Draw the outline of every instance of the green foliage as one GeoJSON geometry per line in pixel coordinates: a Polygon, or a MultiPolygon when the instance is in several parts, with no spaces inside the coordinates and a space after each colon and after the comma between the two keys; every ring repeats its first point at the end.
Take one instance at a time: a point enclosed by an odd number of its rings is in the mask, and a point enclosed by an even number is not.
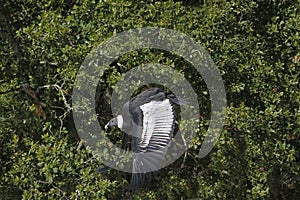
{"type": "MultiPolygon", "coordinates": [[[[88,0],[14,1],[8,0],[0,3],[0,124],[0,199],[186,199],[191,198],[210,199],[295,199],[300,196],[299,190],[300,184],[300,85],[299,64],[300,60],[299,47],[300,42],[299,29],[299,1],[291,0],[255,0],[175,1],[92,1],[88,0]],[[227,92],[228,103],[226,121],[223,133],[214,149],[206,158],[199,160],[197,155],[208,126],[210,114],[210,101],[208,92],[203,80],[188,63],[178,56],[165,51],[144,49],[125,54],[109,67],[99,81],[96,100],[101,126],[110,118],[109,93],[124,72],[144,63],[155,62],[170,66],[184,74],[198,94],[201,113],[200,128],[191,148],[176,162],[160,171],[149,187],[140,190],[131,196],[123,190],[128,182],[126,174],[113,170],[101,175],[95,171],[101,164],[79,140],[75,130],[70,109],[73,84],[77,72],[84,59],[91,50],[113,35],[122,31],[146,26],[163,27],[180,31],[195,39],[209,52],[221,72],[227,92]],[[25,83],[39,90],[38,100],[47,106],[39,108],[38,103],[22,89],[25,83]],[[41,108],[46,114],[46,120],[40,119],[36,114],[41,108]]],[[[118,143],[119,136],[112,136],[112,141],[118,143]]]]}

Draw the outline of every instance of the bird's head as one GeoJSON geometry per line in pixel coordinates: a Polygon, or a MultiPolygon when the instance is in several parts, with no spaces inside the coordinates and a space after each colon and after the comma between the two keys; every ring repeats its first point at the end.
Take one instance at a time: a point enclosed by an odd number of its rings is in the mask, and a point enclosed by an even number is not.
{"type": "Polygon", "coordinates": [[[117,117],[111,119],[105,126],[105,130],[106,130],[110,127],[116,126],[117,124],[118,128],[122,129],[123,125],[123,119],[122,115],[118,115],[117,117]]]}

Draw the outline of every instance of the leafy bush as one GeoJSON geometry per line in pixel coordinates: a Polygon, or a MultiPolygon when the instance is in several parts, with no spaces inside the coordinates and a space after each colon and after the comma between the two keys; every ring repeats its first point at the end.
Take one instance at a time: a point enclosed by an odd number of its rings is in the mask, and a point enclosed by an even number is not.
{"type": "Polygon", "coordinates": [[[300,178],[299,173],[300,138],[299,38],[299,2],[291,0],[249,1],[232,0],[198,1],[106,1],[75,0],[69,1],[58,0],[46,1],[9,1],[0,2],[1,31],[0,44],[0,84],[1,121],[0,128],[0,199],[39,199],[43,198],[56,199],[118,199],[122,198],[145,199],[186,199],[190,198],[211,199],[296,199],[299,195],[300,178]],[[101,166],[101,162],[92,156],[91,151],[82,144],[76,133],[71,114],[71,95],[76,74],[83,60],[92,49],[116,33],[145,26],[164,27],[179,31],[195,39],[209,52],[221,72],[226,88],[228,103],[226,121],[222,135],[210,155],[200,160],[197,157],[201,142],[208,126],[210,114],[210,102],[205,85],[189,64],[178,56],[164,51],[145,49],[128,53],[109,66],[99,83],[97,94],[101,126],[110,118],[109,93],[122,74],[134,67],[146,62],[156,62],[171,66],[184,73],[198,94],[202,118],[193,146],[177,161],[160,172],[150,186],[139,191],[131,196],[122,189],[128,184],[127,174],[113,170],[103,174],[96,173],[95,169],[101,166]],[[38,102],[24,91],[23,86],[26,83],[35,88],[39,87],[38,102]],[[41,118],[43,112],[47,115],[45,120],[41,118]]]}

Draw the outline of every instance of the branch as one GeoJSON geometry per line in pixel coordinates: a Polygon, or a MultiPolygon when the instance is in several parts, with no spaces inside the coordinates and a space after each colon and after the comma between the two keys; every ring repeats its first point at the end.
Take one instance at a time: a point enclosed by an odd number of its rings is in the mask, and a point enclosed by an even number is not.
{"type": "Polygon", "coordinates": [[[52,183],[45,181],[37,180],[38,183],[46,184],[50,184],[51,186],[57,190],[62,194],[64,199],[68,200],[70,199],[66,196],[64,191],[60,188],[56,186],[52,183]]]}
{"type": "Polygon", "coordinates": [[[49,84],[51,85],[47,85],[38,87],[38,89],[43,88],[48,88],[53,87],[61,93],[63,101],[67,109],[67,112],[69,112],[73,109],[72,108],[68,103],[66,99],[62,89],[61,86],[60,86],[56,84],[49,84]]]}
{"type": "Polygon", "coordinates": [[[40,89],[53,87],[61,93],[63,101],[67,109],[67,112],[63,107],[53,106],[49,105],[53,108],[58,108],[64,110],[64,114],[58,117],[58,120],[59,118],[61,124],[60,131],[62,130],[63,124],[63,120],[68,113],[72,110],[72,108],[68,103],[62,89],[62,85],[63,87],[64,83],[60,86],[58,84],[54,84],[46,85],[38,87],[36,91],[35,92],[31,86],[27,83],[25,84],[24,85],[23,90],[34,99],[37,108],[36,111],[36,115],[40,117],[41,116],[45,119],[46,119],[46,115],[42,108],[46,106],[47,105],[43,103],[39,100],[38,95],[40,89]]]}

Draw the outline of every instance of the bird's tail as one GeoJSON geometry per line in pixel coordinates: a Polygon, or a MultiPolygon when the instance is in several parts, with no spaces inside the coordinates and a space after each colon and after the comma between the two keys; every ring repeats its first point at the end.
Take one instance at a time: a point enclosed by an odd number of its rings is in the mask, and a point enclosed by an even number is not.
{"type": "Polygon", "coordinates": [[[135,191],[143,186],[147,185],[148,184],[152,181],[152,172],[148,172],[144,173],[133,173],[131,178],[131,182],[129,188],[129,189],[131,192],[135,192],[135,191]]]}

